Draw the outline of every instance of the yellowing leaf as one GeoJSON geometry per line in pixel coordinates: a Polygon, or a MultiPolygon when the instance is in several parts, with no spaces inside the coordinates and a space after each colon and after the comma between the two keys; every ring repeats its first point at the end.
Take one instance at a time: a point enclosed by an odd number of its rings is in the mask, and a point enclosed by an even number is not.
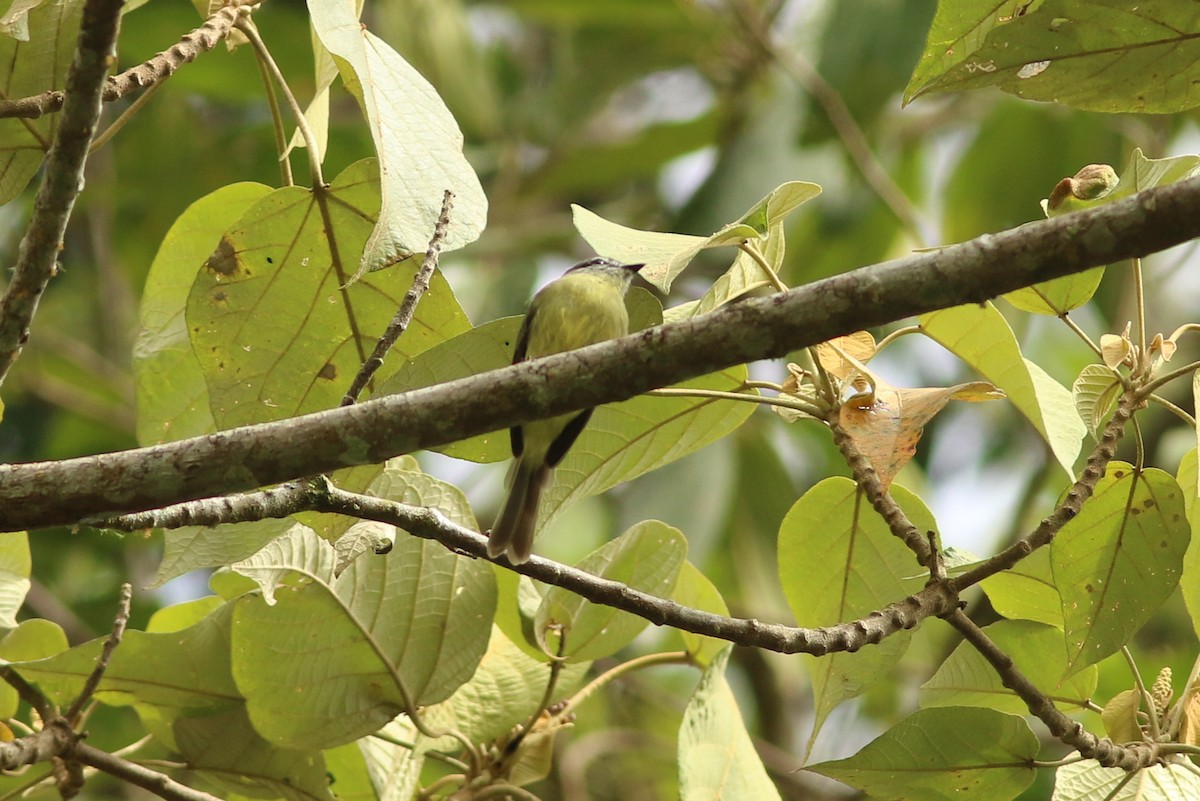
{"type": "Polygon", "coordinates": [[[1184,744],[1193,746],[1200,745],[1200,694],[1193,690],[1185,702],[1180,729],[1177,741],[1184,744]]]}
{"type": "Polygon", "coordinates": [[[1137,713],[1140,707],[1140,693],[1136,690],[1125,690],[1112,698],[1104,707],[1101,716],[1108,736],[1115,744],[1135,742],[1143,740],[1143,734],[1138,724],[1137,713]]]}

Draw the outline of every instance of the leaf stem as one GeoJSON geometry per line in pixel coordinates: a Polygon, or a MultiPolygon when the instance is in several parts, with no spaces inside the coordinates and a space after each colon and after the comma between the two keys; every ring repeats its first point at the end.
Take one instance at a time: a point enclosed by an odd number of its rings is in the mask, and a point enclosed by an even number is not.
{"type": "Polygon", "coordinates": [[[766,275],[767,279],[778,292],[787,292],[789,288],[779,277],[773,268],[769,265],[757,246],[749,240],[743,240],[736,246],[741,250],[751,257],[760,267],[766,275]]]}
{"type": "Polygon", "coordinates": [[[1194,361],[1181,367],[1159,376],[1141,386],[1138,390],[1139,395],[1145,397],[1160,387],[1167,383],[1185,375],[1195,372],[1200,368],[1200,361],[1194,361]]]}
{"type": "Polygon", "coordinates": [[[1160,395],[1153,394],[1148,396],[1147,400],[1165,408],[1174,414],[1193,429],[1197,429],[1197,419],[1180,407],[1160,395]]]}
{"type": "Polygon", "coordinates": [[[740,401],[792,409],[799,411],[822,420],[826,412],[817,406],[798,400],[744,393],[713,390],[668,387],[648,391],[647,395],[663,397],[696,397],[740,401]]]}
{"type": "Polygon", "coordinates": [[[1104,358],[1101,349],[1077,323],[1070,317],[1068,312],[1064,312],[1058,315],[1058,318],[1088,346],[1097,357],[1104,358]]]}
{"type": "Polygon", "coordinates": [[[321,155],[316,138],[298,102],[293,94],[282,73],[259,34],[253,22],[248,16],[241,15],[235,25],[248,39],[263,64],[279,86],[280,90],[292,112],[297,127],[305,143],[314,187],[326,186],[321,167],[321,155]]]}
{"type": "Polygon", "coordinates": [[[1140,257],[1134,257],[1132,261],[1136,308],[1139,337],[1138,345],[1144,355],[1148,343],[1145,310],[1144,283],[1140,257]]]}
{"type": "Polygon", "coordinates": [[[1157,740],[1161,733],[1159,722],[1153,699],[1146,687],[1135,660],[1127,646],[1122,646],[1120,651],[1130,670],[1142,701],[1148,708],[1148,712],[1151,731],[1150,730],[1151,740],[1157,740]]]}
{"type": "Polygon", "coordinates": [[[554,716],[559,720],[566,720],[576,707],[604,686],[625,673],[651,666],[667,664],[691,664],[692,660],[686,651],[676,651],[643,655],[622,663],[598,676],[568,700],[564,707],[554,716]]]}

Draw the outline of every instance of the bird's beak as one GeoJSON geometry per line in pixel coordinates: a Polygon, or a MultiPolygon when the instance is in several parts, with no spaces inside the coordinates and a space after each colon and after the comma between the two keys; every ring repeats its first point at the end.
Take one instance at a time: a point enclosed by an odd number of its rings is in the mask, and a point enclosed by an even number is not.
{"type": "Polygon", "coordinates": [[[642,263],[636,264],[628,264],[622,265],[624,269],[626,269],[636,273],[646,265],[642,263]]]}

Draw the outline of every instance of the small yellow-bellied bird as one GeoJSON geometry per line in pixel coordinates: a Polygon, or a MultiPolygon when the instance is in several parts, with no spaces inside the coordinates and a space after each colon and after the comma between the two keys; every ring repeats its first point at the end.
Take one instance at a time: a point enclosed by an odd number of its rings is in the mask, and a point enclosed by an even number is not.
{"type": "MultiPolygon", "coordinates": [[[[518,336],[513,363],[579,348],[628,334],[629,321],[624,299],[635,273],[645,265],[637,264],[628,265],[598,256],[578,264],[534,295],[518,336]]],[[[593,409],[586,410],[537,421],[510,429],[512,452],[516,459],[506,500],[489,536],[488,553],[492,558],[506,552],[511,562],[518,564],[527,560],[531,554],[541,492],[549,483],[555,466],[560,463],[589,420],[593,409]]]]}

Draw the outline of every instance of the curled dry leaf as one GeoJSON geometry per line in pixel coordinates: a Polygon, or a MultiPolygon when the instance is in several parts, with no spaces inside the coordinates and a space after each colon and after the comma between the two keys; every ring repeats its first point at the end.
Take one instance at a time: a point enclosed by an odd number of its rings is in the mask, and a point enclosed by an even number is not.
{"type": "Polygon", "coordinates": [[[977,402],[1005,398],[1004,392],[990,382],[972,382],[945,388],[897,388],[876,380],[873,401],[864,405],[862,396],[842,405],[839,414],[839,422],[860,451],[869,458],[885,487],[912,457],[926,424],[951,400],[977,402]]]}
{"type": "Polygon", "coordinates": [[[876,354],[876,342],[870,332],[860,331],[852,334],[834,339],[816,346],[816,355],[822,367],[835,378],[844,379],[853,373],[863,371],[863,365],[876,354]]]}

